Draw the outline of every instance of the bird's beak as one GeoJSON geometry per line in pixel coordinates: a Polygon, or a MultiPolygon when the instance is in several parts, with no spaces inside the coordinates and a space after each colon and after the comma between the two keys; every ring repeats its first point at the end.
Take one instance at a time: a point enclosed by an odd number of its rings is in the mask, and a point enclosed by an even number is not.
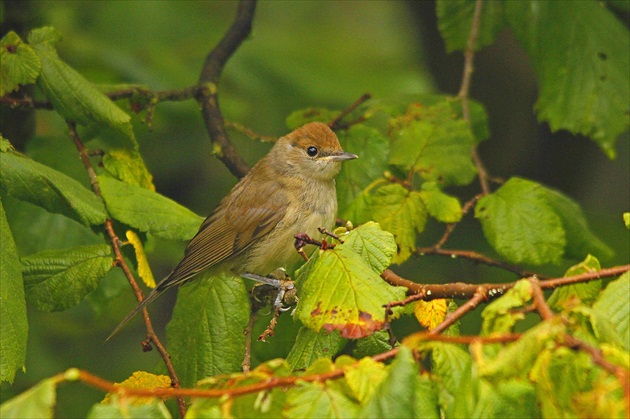
{"type": "Polygon", "coordinates": [[[359,157],[355,154],[350,153],[343,151],[338,154],[330,155],[323,158],[324,159],[331,161],[342,161],[354,159],[358,158],[359,157]]]}

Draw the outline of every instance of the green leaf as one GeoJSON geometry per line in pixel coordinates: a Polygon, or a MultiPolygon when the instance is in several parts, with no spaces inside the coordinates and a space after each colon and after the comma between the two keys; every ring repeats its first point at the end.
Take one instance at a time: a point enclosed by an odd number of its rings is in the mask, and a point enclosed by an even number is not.
{"type": "Polygon", "coordinates": [[[483,418],[514,418],[541,417],[536,398],[535,390],[532,384],[525,380],[521,379],[510,379],[491,384],[484,380],[477,380],[476,402],[470,417],[483,418]]]}
{"type": "Polygon", "coordinates": [[[250,313],[248,294],[241,279],[225,273],[219,275],[208,273],[196,279],[194,283],[186,287],[180,288],[173,314],[166,331],[173,364],[184,387],[192,387],[198,380],[209,376],[241,370],[241,365],[245,351],[245,336],[243,332],[248,322],[250,313]]]}
{"type": "Polygon", "coordinates": [[[440,405],[448,412],[458,409],[459,417],[469,416],[470,407],[468,404],[472,396],[469,391],[471,387],[471,377],[472,359],[469,353],[457,345],[439,342],[429,342],[426,347],[432,350],[431,357],[434,372],[438,379],[440,405]]]}
{"type": "Polygon", "coordinates": [[[103,157],[103,164],[108,173],[117,179],[125,183],[145,188],[155,192],[155,187],[152,181],[153,177],[150,173],[141,155],[137,151],[120,148],[109,150],[103,157]]]}
{"type": "Polygon", "coordinates": [[[371,399],[378,387],[388,374],[383,363],[378,362],[369,357],[365,357],[356,364],[353,360],[352,364],[343,367],[344,371],[345,380],[352,391],[355,398],[362,404],[371,399]]]}
{"type": "Polygon", "coordinates": [[[11,230],[9,226],[1,199],[0,200],[0,233],[2,243],[0,250],[0,326],[2,332],[0,336],[0,382],[7,381],[13,383],[17,369],[25,370],[25,363],[28,331],[29,325],[27,319],[26,305],[20,263],[16,247],[11,230]]]}
{"type": "Polygon", "coordinates": [[[405,173],[413,171],[426,181],[434,181],[447,185],[464,185],[470,183],[474,178],[477,172],[472,160],[472,149],[475,139],[467,122],[454,112],[453,106],[449,101],[445,100],[436,104],[428,106],[418,103],[410,105],[406,114],[399,116],[391,121],[392,127],[391,138],[393,139],[389,162],[400,169],[405,173]]]}
{"type": "Polygon", "coordinates": [[[83,298],[97,287],[100,281],[113,266],[114,259],[110,245],[91,245],[59,250],[50,250],[26,256],[21,259],[27,301],[38,309],[44,311],[61,311],[77,305],[83,298]]]}
{"type": "Polygon", "coordinates": [[[630,272],[626,272],[617,279],[609,283],[594,304],[593,309],[605,318],[607,318],[616,330],[626,350],[630,350],[630,306],[627,301],[630,301],[630,272]]]}
{"type": "Polygon", "coordinates": [[[108,404],[97,403],[92,406],[87,416],[88,418],[99,419],[108,419],[127,418],[132,419],[161,418],[170,419],[172,416],[162,400],[154,399],[151,402],[137,405],[113,401],[108,404]]]}
{"type": "Polygon", "coordinates": [[[366,404],[361,413],[361,417],[370,418],[440,418],[436,389],[432,382],[425,377],[421,377],[410,349],[401,346],[398,354],[389,369],[386,377],[374,391],[374,395],[366,404]]]}
{"type": "Polygon", "coordinates": [[[398,248],[392,263],[400,264],[408,259],[416,248],[416,235],[423,231],[427,218],[427,210],[419,192],[409,190],[397,183],[391,183],[382,186],[375,190],[371,198],[371,204],[370,208],[373,219],[380,224],[381,228],[393,234],[398,248]]]}
{"type": "Polygon", "coordinates": [[[572,401],[578,393],[590,389],[592,382],[591,370],[594,366],[588,354],[563,347],[552,350],[547,349],[541,353],[532,369],[530,376],[535,385],[543,417],[553,417],[557,418],[568,417],[576,417],[579,412],[573,410],[572,401]]]}
{"type": "Polygon", "coordinates": [[[370,221],[353,230],[346,236],[342,237],[345,246],[352,248],[354,252],[358,253],[378,274],[382,273],[391,263],[392,259],[396,253],[397,248],[392,234],[382,230],[379,224],[370,221]]]}
{"type": "Polygon", "coordinates": [[[294,344],[286,359],[289,364],[294,371],[305,370],[317,359],[324,357],[332,358],[344,347],[347,341],[340,336],[337,332],[328,333],[323,331],[317,332],[302,326],[298,333],[294,344]]]}
{"type": "Polygon", "coordinates": [[[492,359],[478,361],[478,375],[493,382],[497,382],[501,380],[513,378],[526,378],[539,355],[544,350],[556,340],[560,334],[565,333],[565,326],[559,321],[546,321],[538,324],[524,333],[518,340],[502,347],[492,359]]]}
{"type": "Polygon", "coordinates": [[[426,182],[422,184],[422,188],[420,194],[430,215],[440,221],[446,223],[455,223],[460,221],[462,217],[462,208],[457,198],[448,195],[441,191],[436,182],[426,182]]]}
{"type": "MultiPolygon", "coordinates": [[[[591,305],[599,295],[601,288],[601,279],[588,282],[568,285],[555,289],[547,301],[548,305],[554,309],[560,311],[565,308],[567,304],[575,306],[581,303],[587,305],[591,305]]],[[[564,276],[569,276],[578,275],[584,273],[600,271],[601,267],[599,261],[589,254],[586,259],[579,264],[575,265],[568,269],[564,276]]]]}
{"type": "Polygon", "coordinates": [[[102,194],[109,212],[115,219],[136,228],[141,231],[150,233],[158,237],[166,239],[189,240],[196,234],[203,219],[186,208],[159,194],[141,187],[124,183],[107,176],[98,176],[102,194]]]}
{"type": "Polygon", "coordinates": [[[42,419],[54,417],[54,406],[56,402],[56,382],[51,377],[38,383],[37,385],[5,402],[0,407],[0,417],[5,418],[35,418],[42,419]]]}
{"type": "Polygon", "coordinates": [[[611,258],[614,252],[590,231],[585,217],[579,205],[568,197],[557,191],[548,188],[544,188],[544,196],[548,204],[561,219],[562,224],[566,237],[566,245],[563,256],[580,260],[584,258],[590,253],[601,259],[611,258]]]}
{"type": "Polygon", "coordinates": [[[392,347],[389,341],[390,337],[386,331],[379,331],[369,336],[357,340],[355,348],[352,352],[352,356],[356,358],[362,358],[368,356],[373,356],[390,350],[392,347]]]}
{"type": "MultiPolygon", "coordinates": [[[[475,0],[454,1],[446,0],[438,0],[437,3],[436,11],[440,33],[446,44],[447,50],[450,53],[458,50],[465,51],[470,34],[475,6],[475,0]]],[[[503,2],[499,1],[488,1],[483,3],[481,12],[478,39],[474,50],[478,50],[485,46],[492,44],[499,33],[505,26],[505,21],[503,13],[503,2]]]]}
{"type": "Polygon", "coordinates": [[[534,182],[518,178],[512,178],[493,193],[482,197],[476,205],[475,214],[476,218],[480,219],[486,239],[499,254],[509,261],[516,264],[522,263],[541,264],[558,262],[562,256],[566,242],[566,236],[561,219],[547,202],[545,191],[542,186],[534,182]]]}
{"type": "Polygon", "coordinates": [[[0,97],[18,89],[21,85],[34,84],[41,69],[41,64],[39,59],[31,47],[23,42],[15,32],[9,31],[0,41],[0,97]]]}
{"type": "Polygon", "coordinates": [[[88,190],[75,180],[64,174],[16,153],[8,152],[0,154],[0,187],[10,195],[16,198],[41,207],[52,213],[58,213],[74,219],[86,225],[96,225],[103,224],[107,216],[102,202],[95,194],[88,190]]]}
{"type": "Polygon", "coordinates": [[[62,61],[58,56],[54,46],[61,36],[51,27],[44,27],[32,31],[27,38],[39,58],[42,66],[40,75],[37,81],[38,86],[52,105],[54,109],[66,119],[87,126],[94,124],[108,126],[117,130],[127,136],[134,136],[130,122],[131,118],[75,70],[62,61]]]}
{"type": "Polygon", "coordinates": [[[287,405],[283,411],[284,417],[309,418],[353,418],[358,417],[359,405],[345,394],[333,386],[318,382],[312,382],[308,383],[301,383],[288,391],[287,398],[287,405]]]}
{"type": "MultiPolygon", "coordinates": [[[[323,329],[327,331],[338,330],[343,338],[358,338],[366,336],[382,328],[385,320],[385,310],[383,306],[389,302],[404,299],[405,289],[401,287],[392,287],[383,281],[377,273],[349,246],[341,244],[332,249],[319,251],[314,254],[310,261],[296,272],[296,284],[300,301],[294,315],[306,326],[316,331],[323,329]]],[[[395,318],[396,314],[390,318],[395,318]]]]}
{"type": "Polygon", "coordinates": [[[493,333],[503,334],[511,332],[513,327],[517,321],[524,319],[525,315],[523,312],[514,311],[514,309],[524,306],[527,302],[531,300],[531,283],[525,279],[519,281],[509,290],[504,295],[492,302],[483,310],[482,315],[483,320],[482,329],[482,335],[489,335],[493,333]]]}
{"type": "Polygon", "coordinates": [[[338,133],[340,143],[345,151],[357,154],[360,158],[351,164],[344,164],[336,181],[339,206],[339,213],[343,213],[346,209],[369,184],[381,177],[387,166],[387,160],[389,152],[389,140],[376,129],[360,124],[352,126],[349,130],[338,133]]]}
{"type": "Polygon", "coordinates": [[[530,56],[539,84],[539,93],[536,105],[539,120],[548,122],[553,132],[564,129],[573,133],[587,136],[594,140],[611,159],[615,156],[614,143],[619,136],[628,130],[628,112],[630,108],[630,39],[627,27],[598,1],[563,2],[531,0],[504,3],[506,18],[518,39],[530,56]]]}

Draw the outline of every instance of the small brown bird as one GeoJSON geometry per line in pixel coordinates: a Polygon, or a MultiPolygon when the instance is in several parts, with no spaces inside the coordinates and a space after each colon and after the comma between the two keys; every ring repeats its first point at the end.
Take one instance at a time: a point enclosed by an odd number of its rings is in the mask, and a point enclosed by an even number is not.
{"type": "Polygon", "coordinates": [[[218,265],[222,269],[228,269],[237,274],[248,273],[266,275],[278,268],[296,262],[299,257],[293,246],[295,234],[305,233],[312,237],[317,236],[319,227],[329,228],[333,226],[337,209],[337,199],[334,179],[339,172],[343,161],[357,158],[357,155],[343,151],[335,134],[326,124],[314,122],[305,125],[278,139],[272,149],[234,187],[202,225],[187,247],[183,258],[171,273],[160,282],[156,287],[112,332],[107,341],[147,305],[172,286],[184,284],[208,268],[218,265]]]}

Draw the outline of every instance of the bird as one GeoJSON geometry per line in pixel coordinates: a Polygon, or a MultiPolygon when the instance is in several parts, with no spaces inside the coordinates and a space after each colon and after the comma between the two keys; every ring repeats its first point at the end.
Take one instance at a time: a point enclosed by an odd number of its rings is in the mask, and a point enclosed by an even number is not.
{"type": "Polygon", "coordinates": [[[359,157],[343,150],[336,135],[329,126],[321,122],[312,122],[304,125],[277,140],[272,148],[233,188],[201,225],[198,231],[188,244],[181,260],[176,266],[113,330],[106,341],[112,338],[124,325],[169,288],[183,285],[193,280],[201,273],[211,269],[228,270],[238,275],[248,273],[264,276],[277,269],[297,262],[299,255],[293,246],[295,234],[303,233],[315,238],[319,228],[330,228],[334,225],[337,209],[335,178],[340,173],[342,162],[359,157]]]}

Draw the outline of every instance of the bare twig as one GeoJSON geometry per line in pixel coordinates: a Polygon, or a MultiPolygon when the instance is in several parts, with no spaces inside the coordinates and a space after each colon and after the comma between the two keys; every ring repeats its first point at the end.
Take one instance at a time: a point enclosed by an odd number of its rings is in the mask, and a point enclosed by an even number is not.
{"type": "MultiPolygon", "coordinates": [[[[462,103],[462,109],[463,119],[470,124],[471,122],[470,118],[469,103],[468,101],[472,75],[474,71],[474,61],[475,49],[478,38],[483,0],[476,0],[471,26],[466,48],[464,52],[465,59],[461,85],[458,95],[462,103]]],[[[472,154],[472,158],[478,172],[481,189],[484,194],[490,193],[488,177],[488,173],[478,153],[476,147],[473,147],[472,154]]]]}
{"type": "Polygon", "coordinates": [[[218,86],[223,69],[227,61],[250,34],[256,5],[256,0],[240,0],[236,18],[217,46],[206,57],[198,82],[197,99],[202,107],[202,115],[209,136],[214,144],[217,156],[232,173],[239,178],[244,176],[249,171],[249,167],[233,146],[226,131],[224,119],[218,102],[218,86]]]}
{"type": "Polygon", "coordinates": [[[352,104],[342,111],[340,113],[337,117],[328,123],[328,126],[333,130],[338,130],[341,126],[341,121],[349,114],[353,111],[359,106],[363,103],[371,98],[371,95],[368,93],[364,94],[352,104]]]}
{"type": "MultiPolygon", "coordinates": [[[[434,248],[439,249],[444,245],[456,227],[460,223],[448,223],[445,231],[442,237],[434,246],[434,248]]],[[[471,199],[467,202],[466,202],[462,208],[462,217],[466,215],[475,205],[478,200],[484,195],[482,194],[478,194],[471,199]]]]}
{"type": "MultiPolygon", "coordinates": [[[[121,241],[116,234],[113,227],[113,223],[111,219],[106,219],[105,224],[105,228],[111,243],[115,256],[115,265],[121,268],[132,288],[137,300],[141,302],[144,298],[143,294],[124,258],[121,251],[121,241]]],[[[173,388],[181,388],[180,382],[172,364],[168,353],[157,336],[154,330],[146,308],[143,311],[143,316],[147,330],[147,339],[155,345],[168,371],[173,388]]],[[[78,151],[83,164],[88,174],[93,192],[98,196],[102,197],[100,187],[96,173],[89,159],[87,151],[76,130],[76,125],[72,122],[67,123],[72,138],[78,151]]],[[[178,396],[178,406],[181,417],[184,417],[186,413],[186,407],[184,399],[178,396]]],[[[143,350],[146,350],[146,340],[143,344],[143,350]]]]}
{"type": "Polygon", "coordinates": [[[415,253],[422,255],[436,255],[454,258],[460,258],[472,261],[473,262],[500,268],[514,273],[522,277],[536,276],[544,280],[544,276],[530,271],[521,269],[517,266],[513,265],[497,260],[488,257],[482,254],[472,251],[465,250],[443,249],[435,247],[422,247],[416,249],[415,253]]]}
{"type": "Polygon", "coordinates": [[[434,335],[438,335],[461,318],[465,314],[474,309],[482,302],[487,298],[485,290],[481,289],[474,293],[474,296],[465,303],[460,306],[453,312],[448,314],[443,321],[439,325],[429,332],[429,334],[434,335]]]}

